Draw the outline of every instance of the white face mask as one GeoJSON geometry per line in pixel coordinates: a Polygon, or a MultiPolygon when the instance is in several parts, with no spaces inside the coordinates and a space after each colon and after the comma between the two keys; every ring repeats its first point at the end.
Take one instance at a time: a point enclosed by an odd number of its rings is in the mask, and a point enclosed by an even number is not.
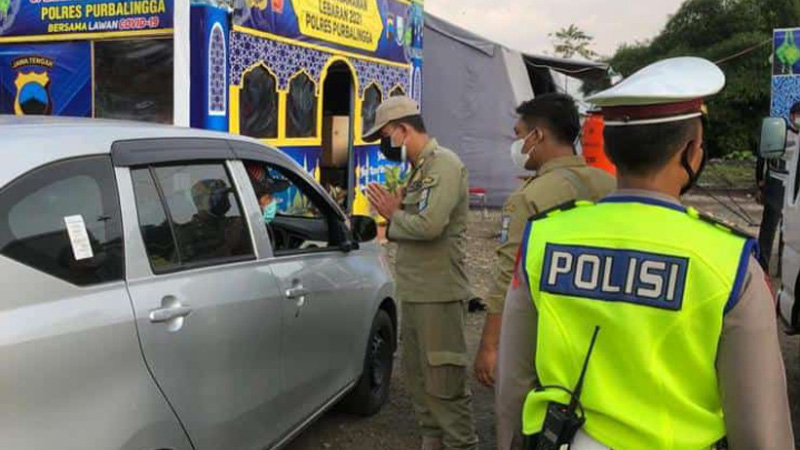
{"type": "Polygon", "coordinates": [[[519,139],[513,142],[510,148],[510,151],[512,160],[517,167],[523,170],[527,170],[526,165],[530,155],[535,151],[535,145],[531,150],[526,153],[523,153],[524,148],[527,140],[533,133],[533,131],[521,139],[519,139]]]}
{"type": "MultiPolygon", "coordinates": [[[[402,144],[400,145],[401,153],[401,157],[400,155],[401,160],[400,162],[404,164],[406,163],[407,159],[407,147],[404,139],[402,144]]],[[[391,141],[394,147],[394,143],[393,138],[391,141]]]]}

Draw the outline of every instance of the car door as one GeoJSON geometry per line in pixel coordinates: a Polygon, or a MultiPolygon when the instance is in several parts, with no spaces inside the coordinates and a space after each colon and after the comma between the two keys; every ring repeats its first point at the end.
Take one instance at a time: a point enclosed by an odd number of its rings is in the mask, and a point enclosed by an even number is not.
{"type": "Polygon", "coordinates": [[[108,155],[96,155],[52,162],[21,175],[0,189],[0,376],[0,449],[156,449],[190,450],[191,446],[180,424],[151,377],[142,358],[124,278],[123,230],[113,168],[108,155]]]}
{"type": "Polygon", "coordinates": [[[197,450],[262,448],[276,439],[280,431],[276,406],[281,390],[281,324],[284,300],[270,268],[259,263],[248,221],[241,205],[241,196],[231,176],[231,153],[224,141],[190,140],[149,140],[117,143],[113,151],[127,235],[127,285],[133,302],[143,353],[152,373],[184,424],[197,450]]]}
{"type": "MultiPolygon", "coordinates": [[[[280,190],[271,194],[277,205],[277,216],[268,224],[264,224],[270,238],[272,256],[270,266],[285,297],[283,342],[284,359],[283,366],[286,415],[290,427],[299,424],[342,394],[360,374],[366,343],[366,330],[372,319],[370,292],[363,259],[358,258],[357,252],[349,251],[345,225],[341,214],[296,164],[277,158],[260,157],[255,153],[242,158],[250,180],[256,187],[266,179],[280,190]]],[[[268,154],[266,148],[261,148],[259,153],[268,154]]]]}

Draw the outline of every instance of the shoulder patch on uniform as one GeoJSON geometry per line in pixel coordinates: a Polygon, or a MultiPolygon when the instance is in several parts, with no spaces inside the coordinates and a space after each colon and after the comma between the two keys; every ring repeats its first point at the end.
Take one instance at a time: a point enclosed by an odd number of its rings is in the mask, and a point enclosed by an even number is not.
{"type": "Polygon", "coordinates": [[[746,239],[753,239],[756,238],[745,231],[738,228],[729,222],[717,218],[705,213],[703,213],[694,208],[687,208],[687,214],[691,217],[713,225],[716,228],[746,239]]]}
{"type": "Polygon", "coordinates": [[[529,221],[534,221],[546,218],[558,213],[571,210],[579,207],[586,206],[590,206],[594,204],[593,202],[581,200],[571,200],[561,204],[552,208],[545,210],[534,215],[529,218],[529,221]]]}
{"type": "Polygon", "coordinates": [[[421,181],[422,187],[426,188],[434,186],[437,182],[436,178],[432,176],[427,176],[421,181]]]}

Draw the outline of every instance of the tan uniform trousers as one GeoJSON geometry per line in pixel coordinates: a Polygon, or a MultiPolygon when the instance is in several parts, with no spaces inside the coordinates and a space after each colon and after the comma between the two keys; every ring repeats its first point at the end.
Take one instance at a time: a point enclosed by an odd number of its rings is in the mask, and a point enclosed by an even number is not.
{"type": "Polygon", "coordinates": [[[461,301],[441,303],[402,303],[402,314],[403,364],[407,384],[411,394],[416,416],[424,436],[441,438],[445,449],[477,449],[478,441],[472,416],[471,393],[467,384],[467,372],[468,360],[465,335],[465,304],[461,301]]]}

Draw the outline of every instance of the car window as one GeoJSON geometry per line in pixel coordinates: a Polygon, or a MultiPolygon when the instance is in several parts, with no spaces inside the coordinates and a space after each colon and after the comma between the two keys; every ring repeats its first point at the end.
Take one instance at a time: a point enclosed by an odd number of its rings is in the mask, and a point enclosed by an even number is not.
{"type": "Polygon", "coordinates": [[[244,161],[255,193],[257,201],[262,210],[264,225],[267,229],[274,251],[278,255],[283,255],[309,251],[318,251],[337,246],[339,240],[336,231],[339,219],[328,203],[324,201],[313,187],[300,176],[283,167],[255,161],[244,161]]]}
{"type": "Polygon", "coordinates": [[[54,163],[35,170],[11,183],[0,193],[0,252],[9,258],[76,285],[85,286],[123,279],[123,247],[119,204],[112,165],[108,157],[90,157],[54,163]]]}
{"type": "Polygon", "coordinates": [[[155,272],[202,265],[217,264],[254,257],[252,242],[241,211],[240,203],[224,164],[224,162],[182,165],[166,165],[136,168],[132,172],[140,228],[151,265],[155,272]]]}

